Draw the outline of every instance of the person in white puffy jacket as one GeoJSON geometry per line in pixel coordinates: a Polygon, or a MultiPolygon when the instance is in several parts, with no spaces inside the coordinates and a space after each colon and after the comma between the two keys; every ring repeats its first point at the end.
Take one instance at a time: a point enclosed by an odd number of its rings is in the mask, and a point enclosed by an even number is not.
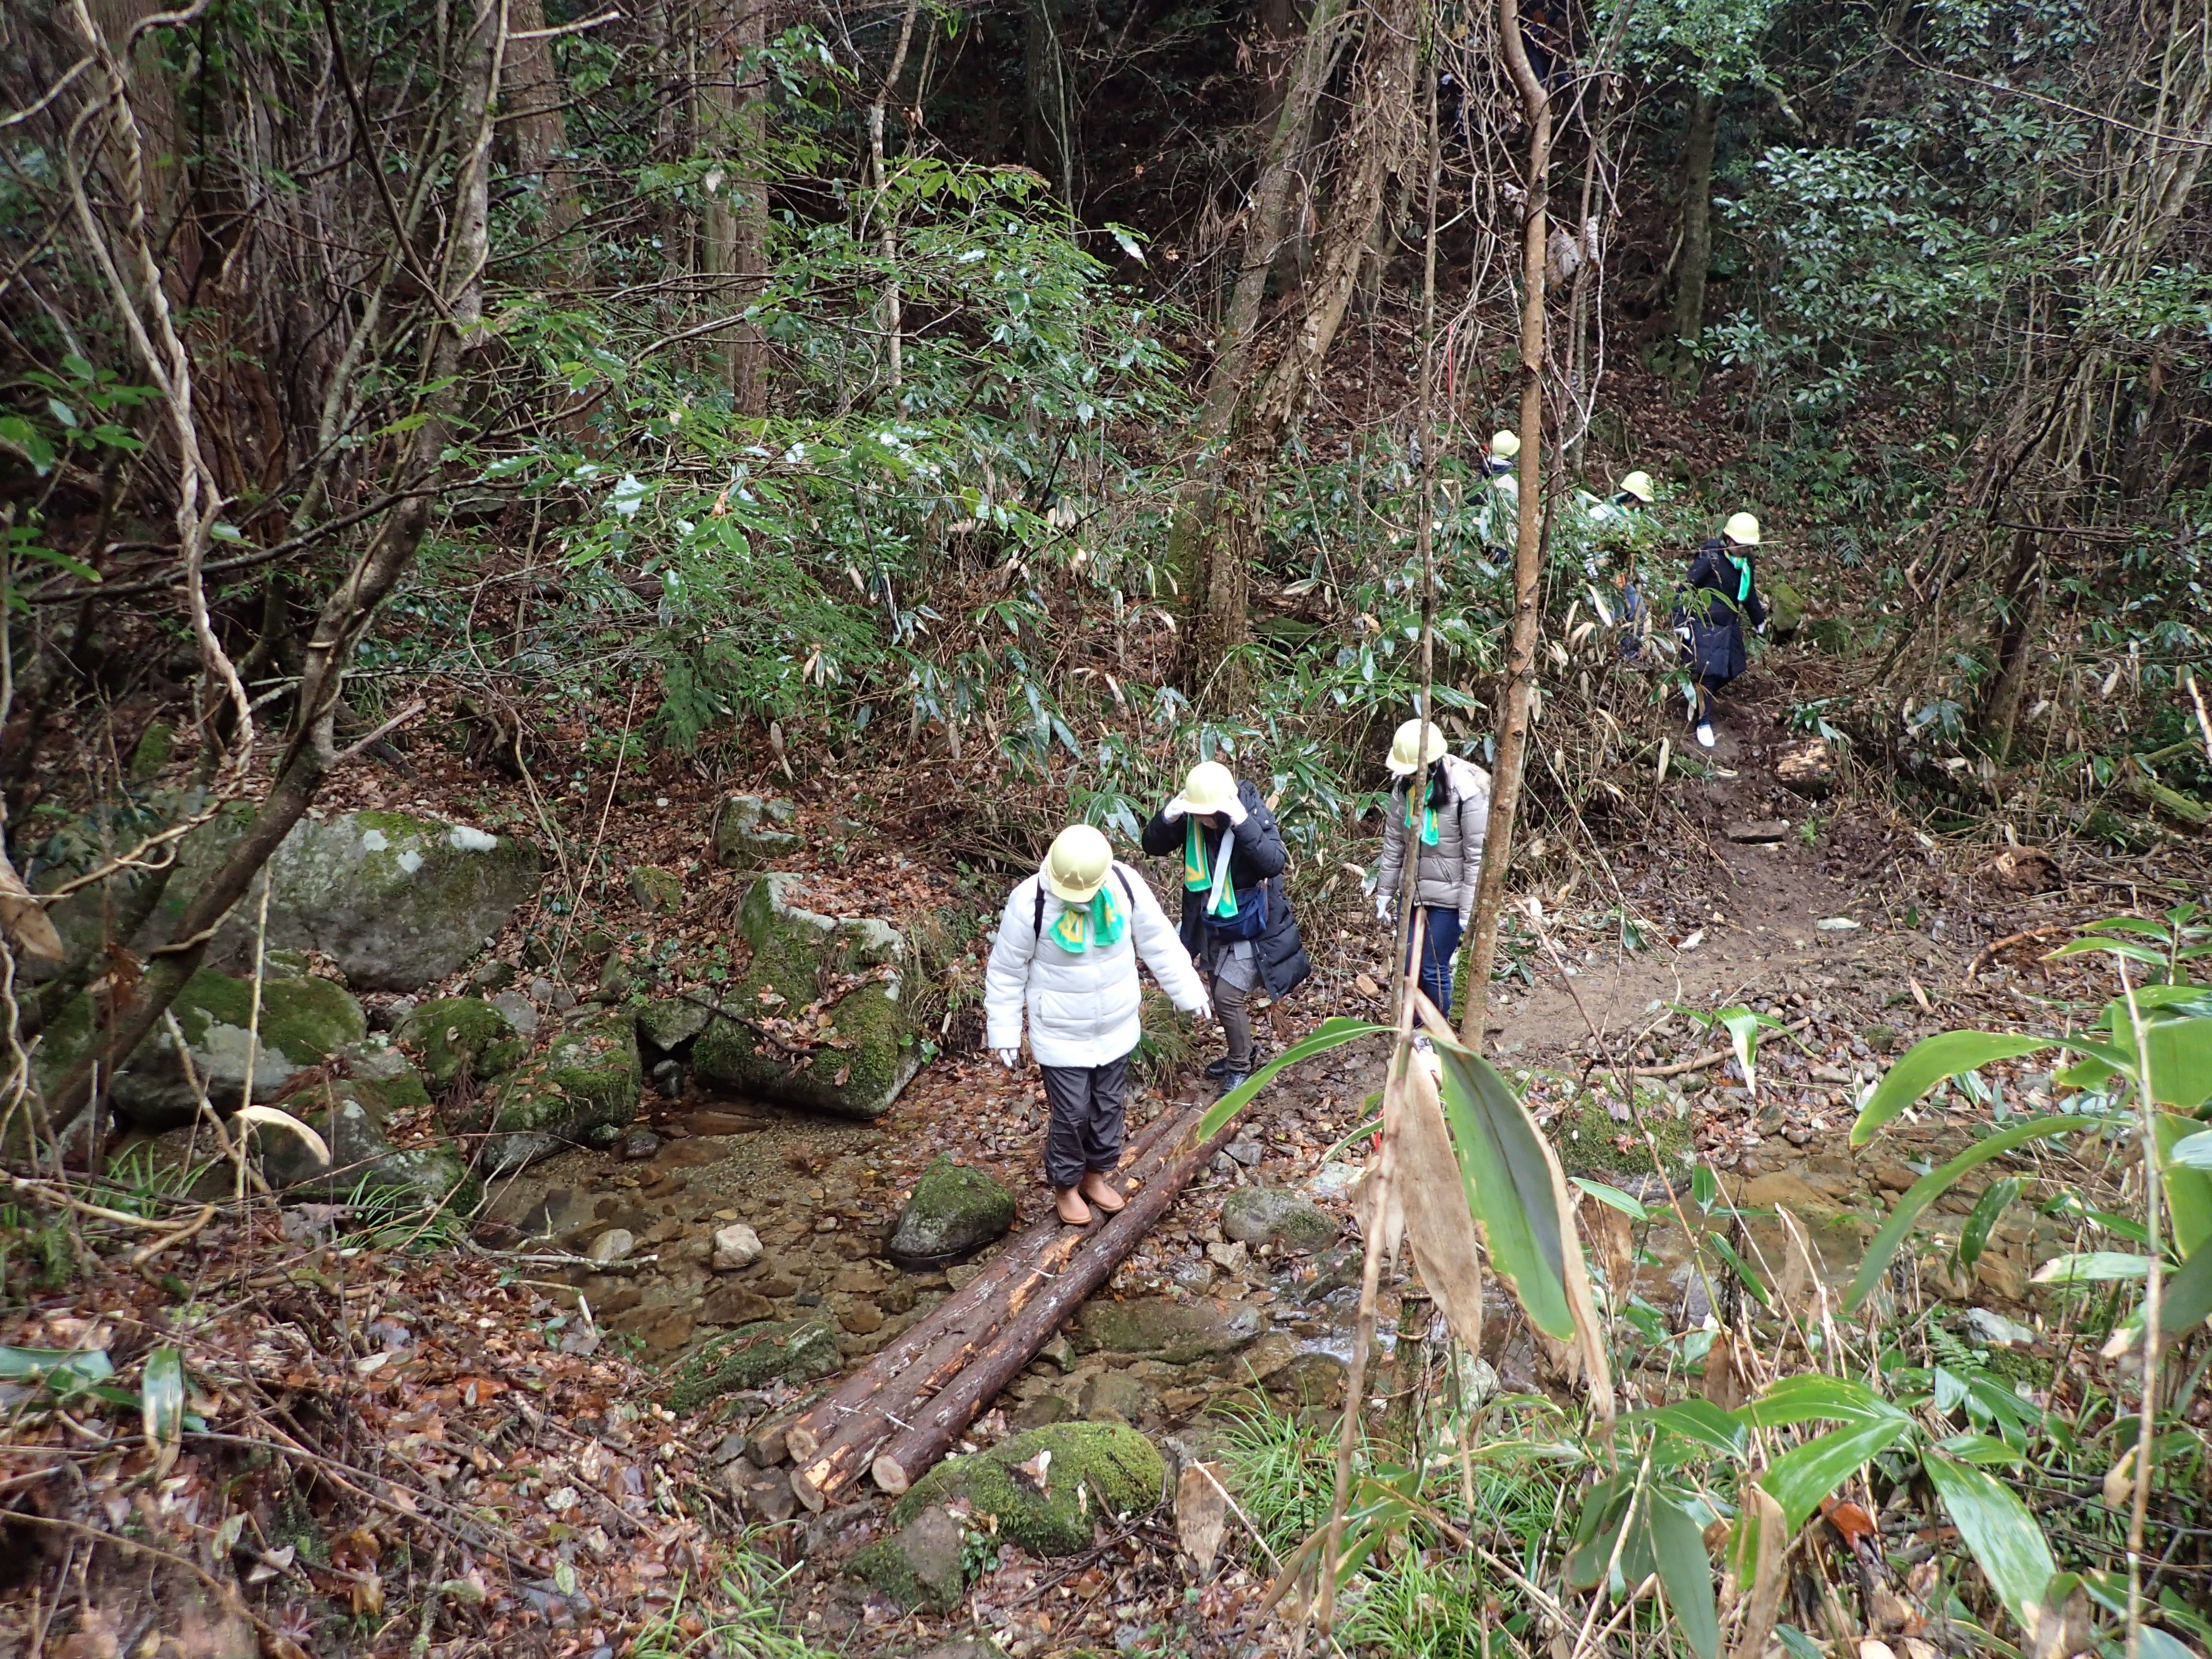
{"type": "Polygon", "coordinates": [[[1018,1065],[1025,1013],[1031,1051],[1042,1073],[1049,1109],[1044,1164],[1062,1221],[1081,1226],[1091,1219],[1091,1205],[1111,1214],[1127,1201],[1107,1181],[1121,1158],[1129,1056],[1141,1037],[1139,959],[1178,1008],[1203,1017],[1210,1012],[1206,990],[1190,957],[1143,876],[1115,860],[1103,834],[1080,823],[1060,832],[1039,872],[1017,885],[1007,899],[987,969],[985,1000],[988,1044],[1010,1069],[1018,1065]]]}

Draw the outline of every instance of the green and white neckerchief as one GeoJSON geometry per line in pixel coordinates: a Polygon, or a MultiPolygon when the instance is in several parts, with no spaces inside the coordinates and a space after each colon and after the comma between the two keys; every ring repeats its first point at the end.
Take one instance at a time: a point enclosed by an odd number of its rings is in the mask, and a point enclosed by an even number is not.
{"type": "MultiPolygon", "coordinates": [[[[1419,837],[1423,843],[1429,846],[1438,845],[1439,835],[1437,814],[1434,805],[1425,805],[1421,811],[1419,837]]],[[[1411,829],[1414,824],[1415,817],[1411,799],[1411,789],[1409,785],[1407,794],[1407,828],[1411,829]]]]}
{"type": "Polygon", "coordinates": [[[1127,930],[1128,915],[1112,891],[1115,884],[1109,879],[1085,905],[1066,905],[1048,932],[1054,942],[1070,953],[1082,954],[1094,943],[1104,948],[1118,944],[1127,930]]]}
{"type": "MultiPolygon", "coordinates": [[[[1186,842],[1184,852],[1184,884],[1187,891],[1210,890],[1204,913],[1224,919],[1232,919],[1238,914],[1234,888],[1229,878],[1230,859],[1207,846],[1206,837],[1195,816],[1186,817],[1186,842]]],[[[1223,840],[1225,844],[1228,832],[1224,831],[1223,840]]]]}

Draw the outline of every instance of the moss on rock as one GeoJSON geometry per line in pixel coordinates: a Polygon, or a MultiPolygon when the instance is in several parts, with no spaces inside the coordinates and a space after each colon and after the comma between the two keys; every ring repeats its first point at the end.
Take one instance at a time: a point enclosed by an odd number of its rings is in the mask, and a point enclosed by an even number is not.
{"type": "Polygon", "coordinates": [[[430,1086],[441,1090],[450,1088],[465,1074],[482,1082],[511,1073],[528,1046],[504,1012],[489,1000],[474,997],[453,997],[431,1000],[412,1010],[394,1034],[420,1057],[423,1075],[430,1086]]]}
{"type": "Polygon", "coordinates": [[[964,1497],[975,1515],[996,1516],[998,1534],[1034,1554],[1060,1557],[1087,1548],[1092,1541],[1094,1523],[1151,1513],[1164,1497],[1167,1472],[1164,1458],[1146,1437],[1121,1424],[1077,1422],[1049,1425],[1024,1432],[979,1454],[945,1461],[915,1484],[891,1511],[896,1522],[908,1523],[927,1509],[964,1497]],[[1042,1492],[1015,1469],[1048,1450],[1052,1454],[1042,1492]]]}
{"type": "Polygon", "coordinates": [[[378,1084],[349,1079],[329,1084],[287,1103],[287,1108],[322,1136],[331,1156],[327,1168],[319,1164],[299,1136],[277,1126],[258,1126],[252,1131],[270,1184],[293,1195],[344,1201],[356,1196],[396,1196],[429,1206],[453,1197],[449,1207],[464,1215],[474,1210],[483,1194],[459,1148],[449,1141],[436,1141],[402,1150],[392,1147],[386,1129],[394,1105],[378,1084]]]}
{"type": "Polygon", "coordinates": [[[708,1340],[679,1363],[672,1379],[665,1401],[670,1409],[687,1413],[726,1394],[757,1387],[772,1381],[804,1382],[833,1374],[842,1366],[842,1357],[832,1327],[817,1319],[751,1323],[708,1340]]]}
{"type": "Polygon", "coordinates": [[[881,919],[830,918],[792,903],[799,877],[774,873],[754,884],[742,906],[738,924],[753,952],[747,975],[724,1000],[725,1015],[711,1021],[693,1044],[692,1066],[702,1081],[758,1098],[850,1116],[872,1119],[888,1110],[921,1064],[913,1031],[913,999],[902,975],[909,956],[901,934],[881,919]],[[825,1009],[831,1023],[801,1046],[793,1032],[750,1022],[787,1020],[816,1000],[825,981],[859,979],[825,1009]]]}
{"type": "MultiPolygon", "coordinates": [[[[1652,1174],[1652,1156],[1634,1121],[1616,1120],[1601,1095],[1586,1089],[1577,1093],[1568,1107],[1549,1127],[1560,1164],[1566,1172],[1595,1177],[1652,1174]]],[[[1660,1155],[1670,1170],[1680,1169],[1692,1146],[1692,1127],[1683,1103],[1662,1090],[1639,1088],[1637,1104],[1644,1123],[1657,1143],[1660,1155]]]]}
{"type": "Polygon", "coordinates": [[[1210,1298],[1186,1302],[1151,1296],[1126,1302],[1096,1301],[1085,1305],[1075,1334],[1079,1352],[1091,1352],[1102,1348],[1116,1352],[1152,1356],[1170,1365],[1184,1364],[1236,1352],[1254,1341],[1266,1327],[1266,1316],[1256,1304],[1210,1298]]]}
{"type": "Polygon", "coordinates": [[[926,1607],[945,1610],[957,1607],[966,1588],[965,1535],[958,1521],[947,1510],[933,1506],[924,1510],[896,1533],[860,1551],[846,1566],[848,1575],[869,1585],[908,1612],[926,1607]]]}
{"type": "MultiPolygon", "coordinates": [[[[266,1103],[282,1094],[300,1073],[322,1064],[365,1035],[366,1019],[359,1003],[331,981],[309,977],[264,979],[257,1030],[252,982],[203,968],[188,979],[172,1007],[198,1077],[216,1109],[228,1113],[243,1103],[250,1063],[252,1099],[266,1103]]],[[[112,1097],[118,1110],[140,1127],[154,1133],[189,1122],[198,1115],[198,1100],[165,1026],[142,1045],[117,1078],[112,1097]]]]}
{"type": "Polygon", "coordinates": [[[1014,1223],[1018,1206],[1014,1194],[985,1171],[956,1164],[950,1157],[941,1156],[921,1174],[885,1249],[891,1259],[902,1266],[937,1265],[958,1259],[1004,1235],[1014,1223]]]}
{"type": "Polygon", "coordinates": [[[623,1011],[592,1011],[559,1034],[546,1049],[521,1066],[500,1088],[483,1152],[484,1168],[491,1175],[507,1174],[574,1145],[606,1145],[636,1116],[641,1090],[641,1070],[634,1019],[623,1011]]]}

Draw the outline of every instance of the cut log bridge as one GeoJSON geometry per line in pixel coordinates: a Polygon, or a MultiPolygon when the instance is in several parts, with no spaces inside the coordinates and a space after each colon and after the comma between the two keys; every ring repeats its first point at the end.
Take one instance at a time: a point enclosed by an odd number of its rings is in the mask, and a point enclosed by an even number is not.
{"type": "Polygon", "coordinates": [[[1121,1213],[1075,1230],[1050,1217],[1009,1243],[980,1273],[790,1425],[785,1442],[795,1462],[790,1485],[802,1502],[817,1512],[884,1451],[898,1448],[902,1464],[916,1454],[900,1443],[917,1427],[952,1421],[929,1461],[933,1462],[1099,1285],[1127,1257],[1148,1228],[1166,1211],[1227,1133],[1200,1147],[1189,1144],[1204,1108],[1164,1111],[1139,1135],[1116,1179],[1142,1184],[1121,1213]],[[1000,1376],[963,1410],[952,1403],[966,1398],[981,1376],[1000,1376]]]}
{"type": "Polygon", "coordinates": [[[872,1461],[870,1470],[878,1486],[893,1496],[903,1492],[944,1455],[980,1413],[1024,1367],[1049,1339],[1110,1276],[1154,1224],[1171,1208],[1182,1189],[1232,1133],[1233,1121],[1201,1145],[1194,1139],[1197,1113],[1170,1147],[1156,1175],[1068,1259],[1066,1267],[1006,1321],[990,1343],[929,1401],[872,1461]]]}

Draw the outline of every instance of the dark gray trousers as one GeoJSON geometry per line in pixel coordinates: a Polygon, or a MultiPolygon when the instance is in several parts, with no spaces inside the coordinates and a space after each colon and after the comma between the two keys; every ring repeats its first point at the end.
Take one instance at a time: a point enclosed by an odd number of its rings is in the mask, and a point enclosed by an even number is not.
{"type": "Polygon", "coordinates": [[[1041,1066],[1049,1109],[1044,1160],[1048,1181],[1055,1190],[1079,1186],[1088,1171],[1110,1172],[1117,1166],[1122,1150],[1128,1066],[1126,1055],[1106,1065],[1091,1067],[1041,1066]]]}

